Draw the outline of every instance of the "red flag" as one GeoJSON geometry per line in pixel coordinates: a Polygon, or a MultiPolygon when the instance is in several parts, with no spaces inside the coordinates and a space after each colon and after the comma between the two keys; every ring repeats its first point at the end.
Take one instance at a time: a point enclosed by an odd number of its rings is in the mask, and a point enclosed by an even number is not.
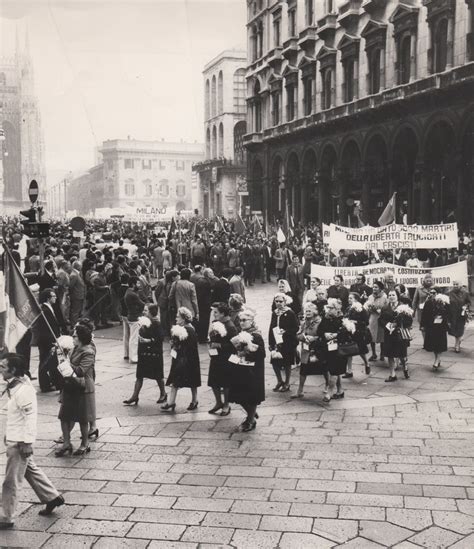
{"type": "Polygon", "coordinates": [[[396,210],[395,205],[396,193],[394,193],[388,203],[378,220],[379,226],[384,226],[395,222],[396,218],[396,210]]]}
{"type": "Polygon", "coordinates": [[[5,343],[10,351],[14,350],[17,344],[26,332],[41,314],[41,310],[38,304],[13,258],[8,248],[4,246],[5,251],[4,258],[4,285],[6,317],[5,324],[5,343]]]}

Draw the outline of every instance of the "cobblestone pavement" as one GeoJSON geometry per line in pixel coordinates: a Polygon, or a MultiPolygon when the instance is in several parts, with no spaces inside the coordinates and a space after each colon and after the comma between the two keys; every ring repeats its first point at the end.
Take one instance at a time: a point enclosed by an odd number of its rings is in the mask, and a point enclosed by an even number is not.
{"type": "MultiPolygon", "coordinates": [[[[446,352],[440,372],[431,372],[432,356],[420,349],[419,336],[412,342],[409,359],[411,378],[386,385],[387,367],[379,362],[367,378],[359,358],[354,363],[355,378],[344,383],[347,398],[322,405],[321,378],[308,378],[304,400],[291,400],[288,395],[271,392],[274,380],[270,364],[267,368],[267,400],[261,408],[257,430],[248,434],[236,432],[244,414],[235,406],[227,419],[208,416],[213,396],[205,385],[199,392],[200,407],[193,413],[185,410],[190,399],[189,390],[179,392],[177,413],[171,417],[158,412],[156,385],[146,380],[138,408],[123,408],[121,401],[130,396],[136,368],[123,361],[119,327],[97,333],[97,402],[100,437],[85,458],[54,458],[54,438],[59,435],[57,394],[39,395],[39,439],[35,447],[36,460],[64,494],[67,503],[53,517],[39,517],[37,499],[28,486],[23,488],[21,507],[15,530],[0,533],[0,546],[9,547],[180,548],[362,548],[393,547],[408,549],[417,547],[466,549],[474,547],[473,423],[474,389],[473,362],[474,330],[468,330],[462,353],[446,352]]],[[[274,284],[249,289],[248,302],[258,310],[258,322],[264,333],[268,330],[270,300],[275,289],[274,284]]],[[[202,371],[205,384],[208,360],[202,346],[202,371]]],[[[80,444],[77,427],[73,444],[80,444]]],[[[295,369],[292,391],[298,377],[295,369]]]]}

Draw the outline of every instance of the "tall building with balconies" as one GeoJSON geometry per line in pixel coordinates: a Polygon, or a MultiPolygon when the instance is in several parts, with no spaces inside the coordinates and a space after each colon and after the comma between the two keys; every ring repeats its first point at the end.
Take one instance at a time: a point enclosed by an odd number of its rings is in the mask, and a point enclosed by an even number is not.
{"type": "Polygon", "coordinates": [[[269,222],[283,214],[286,202],[295,220],[339,223],[345,225],[356,223],[355,212],[367,223],[375,224],[390,196],[397,191],[397,218],[424,224],[456,220],[464,230],[473,225],[474,91],[474,0],[248,0],[248,41],[247,96],[249,130],[244,140],[248,153],[248,182],[252,209],[263,210],[269,222]]]}
{"type": "Polygon", "coordinates": [[[207,64],[203,71],[205,106],[205,118],[204,127],[206,147],[205,161],[195,164],[193,168],[198,175],[199,201],[199,209],[203,216],[207,218],[217,215],[233,218],[238,213],[250,213],[248,206],[248,194],[246,186],[246,152],[243,146],[243,137],[247,133],[246,114],[246,82],[245,78],[247,59],[246,52],[237,50],[225,50],[207,64]]]}

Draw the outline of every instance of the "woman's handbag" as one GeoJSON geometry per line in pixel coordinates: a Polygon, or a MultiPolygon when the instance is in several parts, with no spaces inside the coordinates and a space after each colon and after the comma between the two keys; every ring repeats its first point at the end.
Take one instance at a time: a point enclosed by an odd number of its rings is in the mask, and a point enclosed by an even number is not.
{"type": "Polygon", "coordinates": [[[347,342],[338,345],[337,353],[341,356],[355,356],[359,354],[360,352],[357,343],[353,342],[347,342]]]}
{"type": "Polygon", "coordinates": [[[402,340],[407,341],[411,341],[413,338],[411,332],[409,328],[401,327],[399,329],[400,335],[402,340]]]}
{"type": "Polygon", "coordinates": [[[85,381],[83,378],[79,378],[75,376],[72,376],[64,378],[64,392],[71,394],[81,394],[85,392],[85,381]]]}

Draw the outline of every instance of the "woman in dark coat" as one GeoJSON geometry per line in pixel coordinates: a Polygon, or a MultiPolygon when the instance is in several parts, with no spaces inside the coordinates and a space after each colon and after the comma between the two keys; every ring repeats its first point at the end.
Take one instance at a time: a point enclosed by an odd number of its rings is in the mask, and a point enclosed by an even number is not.
{"type": "Polygon", "coordinates": [[[431,287],[429,290],[429,296],[425,303],[421,314],[420,327],[424,335],[424,349],[434,353],[434,358],[433,369],[437,370],[441,365],[440,359],[443,352],[447,351],[447,334],[449,327],[449,297],[438,292],[436,288],[431,287]]]}
{"type": "Polygon", "coordinates": [[[64,386],[61,392],[60,400],[61,404],[58,416],[61,422],[63,441],[62,447],[55,452],[56,457],[61,457],[67,454],[80,455],[90,452],[89,439],[89,424],[95,422],[96,418],[95,383],[95,347],[91,345],[92,339],[92,331],[84,325],[76,325],[73,335],[74,347],[69,358],[70,366],[72,370],[71,375],[64,376],[64,386]],[[81,445],[74,453],[70,439],[70,434],[76,422],[80,423],[81,437],[81,445]]]}
{"type": "Polygon", "coordinates": [[[329,298],[325,310],[325,314],[319,326],[317,331],[321,347],[320,350],[320,358],[325,361],[331,378],[330,379],[329,389],[323,400],[328,403],[332,398],[337,399],[344,398],[344,391],[342,391],[341,376],[346,372],[347,360],[347,356],[341,356],[338,352],[339,345],[347,340],[347,335],[343,327],[342,305],[340,299],[329,298]],[[334,384],[337,388],[334,394],[334,384]]]}
{"type": "Polygon", "coordinates": [[[185,307],[179,307],[176,318],[176,325],[171,328],[171,355],[172,361],[169,375],[166,384],[171,387],[168,403],[161,406],[161,410],[174,412],[176,405],[176,398],[178,389],[185,387],[191,388],[192,400],[187,409],[194,410],[198,407],[197,392],[197,388],[201,386],[200,363],[198,351],[198,344],[196,332],[192,324],[193,315],[190,310],[185,307]]]}
{"type": "Polygon", "coordinates": [[[451,321],[449,334],[455,337],[455,342],[454,349],[456,353],[460,353],[460,348],[461,342],[469,316],[469,310],[471,302],[469,294],[465,289],[460,286],[459,282],[455,281],[453,283],[453,287],[448,295],[450,301],[449,306],[450,321],[451,321]]]}
{"type": "MultiPolygon", "coordinates": [[[[291,290],[289,283],[286,280],[282,279],[278,281],[278,292],[283,293],[288,297],[287,302],[287,306],[298,316],[301,312],[301,304],[298,298],[291,290]]],[[[275,308],[275,304],[273,301],[272,306],[272,312],[275,308]]]]}
{"type": "Polygon", "coordinates": [[[412,326],[413,311],[408,305],[400,303],[398,290],[390,290],[387,297],[388,303],[382,308],[379,319],[379,324],[384,330],[383,353],[388,358],[388,362],[390,369],[390,376],[384,381],[392,382],[397,380],[396,369],[399,361],[402,364],[405,378],[409,378],[407,363],[407,349],[409,345],[409,340],[402,337],[401,329],[408,329],[412,326]],[[407,314],[403,314],[399,311],[403,310],[407,310],[407,314]]]}
{"type": "Polygon", "coordinates": [[[199,321],[197,330],[199,343],[204,343],[207,341],[211,309],[211,305],[213,302],[213,296],[214,274],[211,268],[206,268],[203,272],[203,276],[198,279],[195,283],[199,314],[199,321]]]}
{"type": "Polygon", "coordinates": [[[208,413],[214,414],[221,410],[220,416],[228,416],[231,410],[229,404],[229,387],[230,383],[229,374],[229,364],[228,360],[234,349],[231,340],[237,333],[237,329],[230,319],[230,307],[225,303],[220,302],[212,304],[212,309],[213,321],[211,325],[209,336],[209,347],[210,363],[208,377],[208,386],[211,387],[216,401],[215,405],[208,413]]]}
{"type": "Polygon", "coordinates": [[[272,355],[271,361],[273,369],[277,378],[277,384],[273,390],[275,391],[286,392],[290,390],[290,385],[291,367],[295,360],[295,353],[297,345],[297,341],[296,334],[298,330],[298,322],[295,314],[287,305],[287,295],[283,293],[277,293],[274,298],[274,302],[275,308],[272,314],[268,337],[270,350],[272,355]],[[282,380],[281,370],[285,371],[285,381],[282,380]]]}
{"type": "Polygon", "coordinates": [[[232,339],[236,354],[232,355],[230,363],[231,377],[229,396],[229,401],[242,405],[247,415],[240,427],[242,431],[247,432],[255,429],[258,416],[256,411],[259,404],[265,400],[265,370],[264,366],[265,354],[265,347],[263,339],[254,321],[255,313],[247,308],[238,314],[242,331],[232,339]],[[244,341],[248,339],[248,344],[244,341]]]}
{"type": "Polygon", "coordinates": [[[328,385],[328,375],[327,368],[324,362],[320,361],[317,357],[316,350],[316,345],[318,337],[317,330],[321,320],[317,307],[313,302],[306,302],[304,306],[304,318],[301,323],[300,328],[297,334],[297,338],[302,344],[299,386],[296,394],[290,398],[302,398],[304,394],[304,384],[308,375],[324,375],[328,385]]]}
{"type": "MultiPolygon", "coordinates": [[[[350,292],[348,299],[348,308],[345,317],[354,322],[356,326],[356,330],[352,337],[355,342],[357,343],[359,351],[359,356],[363,359],[366,374],[369,375],[371,371],[367,357],[369,351],[368,348],[368,344],[371,340],[370,332],[368,328],[369,314],[367,310],[362,305],[359,294],[355,292],[350,292]]],[[[347,372],[341,377],[346,378],[353,378],[352,365],[353,357],[349,355],[347,363],[347,372]]]]}
{"type": "Polygon", "coordinates": [[[156,380],[160,390],[160,396],[157,403],[161,403],[166,402],[167,396],[165,390],[163,364],[163,334],[161,325],[157,318],[158,310],[158,305],[149,305],[144,317],[149,320],[149,325],[142,325],[139,331],[138,350],[138,359],[136,371],[136,380],[133,394],[129,399],[122,401],[126,405],[137,405],[144,378],[156,380]]]}

